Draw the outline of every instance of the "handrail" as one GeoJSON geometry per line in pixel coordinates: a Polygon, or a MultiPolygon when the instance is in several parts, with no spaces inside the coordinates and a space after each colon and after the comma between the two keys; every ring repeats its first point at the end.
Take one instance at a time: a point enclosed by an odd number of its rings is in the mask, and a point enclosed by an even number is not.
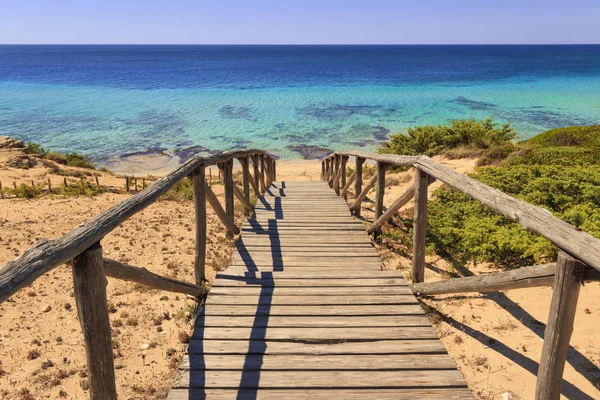
{"type": "Polygon", "coordinates": [[[522,200],[515,198],[465,175],[459,173],[437,162],[426,156],[398,156],[344,151],[334,153],[324,158],[323,162],[340,156],[344,157],[353,156],[363,159],[368,159],[387,164],[407,166],[411,166],[428,175],[437,179],[479,201],[508,218],[519,223],[526,229],[537,233],[551,241],[556,246],[600,272],[600,240],[553,215],[547,210],[541,207],[530,204],[522,200]]]}
{"type": "Polygon", "coordinates": [[[355,197],[349,208],[356,216],[360,216],[361,204],[368,191],[374,186],[378,187],[375,205],[375,220],[366,231],[374,234],[397,211],[413,197],[415,201],[413,231],[412,283],[411,288],[415,294],[442,294],[474,291],[485,292],[527,287],[553,285],[553,291],[536,386],[536,400],[559,399],[563,372],[573,328],[576,307],[581,286],[585,280],[600,280],[600,240],[556,217],[547,210],[515,198],[438,163],[426,156],[397,156],[344,151],[334,153],[322,159],[322,177],[339,194],[339,177],[347,172],[340,166],[345,166],[350,156],[356,156],[355,197]],[[508,218],[519,223],[526,229],[537,233],[548,239],[560,249],[556,263],[522,268],[517,270],[431,283],[424,283],[425,247],[427,224],[427,189],[435,178],[477,200],[508,218]],[[407,191],[383,214],[383,198],[385,190],[385,170],[389,164],[415,167],[415,181],[413,187],[407,191]],[[366,159],[377,161],[377,173],[364,189],[362,185],[362,165],[366,159]]]}
{"type": "Polygon", "coordinates": [[[225,162],[238,158],[257,155],[268,158],[275,159],[272,154],[259,150],[228,151],[207,157],[194,156],[175,170],[158,180],[141,192],[111,207],[83,225],[56,239],[39,241],[23,254],[6,264],[0,271],[0,304],[21,288],[29,285],[36,279],[57,266],[71,260],[108,234],[120,224],[135,214],[153,203],[179,181],[189,175],[198,168],[225,162]]]}
{"type": "Polygon", "coordinates": [[[0,268],[0,303],[22,288],[60,264],[71,261],[76,305],[84,339],[89,381],[89,393],[92,400],[117,399],[111,341],[111,331],[107,305],[106,276],[140,283],[157,289],[178,292],[199,298],[207,293],[204,287],[206,254],[206,203],[207,199],[225,227],[229,238],[240,231],[234,223],[234,195],[241,201],[247,211],[254,211],[250,199],[249,183],[254,179],[261,184],[261,191],[257,191],[258,184],[253,185],[257,197],[270,187],[276,176],[275,156],[262,150],[242,150],[222,153],[208,157],[195,156],[176,169],[141,192],[119,203],[58,239],[39,241],[23,254],[0,268]],[[179,181],[188,177],[192,182],[193,186],[196,227],[196,243],[194,267],[196,284],[188,283],[154,274],[147,270],[104,258],[100,241],[106,235],[130,217],[153,203],[179,181]],[[225,210],[205,181],[205,167],[217,163],[222,172],[225,192],[225,210]],[[232,177],[233,162],[236,157],[242,166],[244,194],[238,189],[232,177]],[[250,175],[248,165],[250,156],[253,161],[255,178],[250,175]]]}

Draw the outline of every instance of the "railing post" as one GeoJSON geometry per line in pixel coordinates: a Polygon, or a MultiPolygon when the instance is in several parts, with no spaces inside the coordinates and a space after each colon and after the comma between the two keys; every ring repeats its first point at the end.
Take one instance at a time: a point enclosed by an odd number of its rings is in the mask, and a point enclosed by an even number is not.
{"type": "MultiPolygon", "coordinates": [[[[241,165],[242,169],[242,176],[243,194],[246,200],[250,203],[250,181],[249,164],[249,160],[247,156],[238,159],[241,165]]],[[[246,209],[245,213],[246,217],[252,214],[251,210],[246,209]]]]}
{"type": "Polygon", "coordinates": [[[337,171],[336,169],[337,165],[337,161],[338,155],[334,154],[331,160],[330,167],[331,172],[329,178],[329,184],[330,188],[334,188],[334,182],[337,171]]]}
{"type": "Polygon", "coordinates": [[[195,170],[192,176],[194,198],[196,234],[195,235],[195,246],[196,244],[194,265],[195,273],[195,280],[197,285],[202,285],[206,277],[205,265],[206,257],[206,242],[207,238],[206,225],[206,218],[207,214],[206,207],[206,196],[205,167],[201,166],[195,170]]]}
{"type": "Polygon", "coordinates": [[[425,255],[425,246],[427,226],[427,211],[428,201],[427,197],[428,187],[428,182],[429,178],[427,174],[415,168],[414,220],[413,223],[413,248],[412,271],[412,277],[413,283],[419,283],[424,281],[425,255]]]}
{"type": "Polygon", "coordinates": [[[336,155],[336,173],[334,177],[334,183],[333,181],[334,189],[335,191],[338,196],[340,195],[340,179],[342,172],[342,156],[338,155],[337,157],[336,155]]]}
{"type": "Polygon", "coordinates": [[[267,189],[265,179],[265,160],[263,155],[259,155],[260,163],[260,179],[261,191],[264,193],[267,189]]]}
{"type": "Polygon", "coordinates": [[[326,165],[325,166],[325,173],[324,180],[327,181],[329,180],[331,164],[331,159],[329,158],[328,157],[325,161],[326,165]]]}
{"type": "Polygon", "coordinates": [[[272,159],[272,181],[276,181],[277,179],[277,167],[276,160],[274,159],[272,159]]]}
{"type": "Polygon", "coordinates": [[[558,256],[548,320],[545,331],[542,351],[536,386],[535,400],[552,400],[560,398],[562,378],[569,347],[569,343],[573,328],[578,298],[585,268],[584,264],[561,250],[558,256]]]}
{"type": "MultiPolygon", "coordinates": [[[[326,169],[325,164],[326,160],[325,160],[321,162],[321,180],[324,180],[325,178],[325,173],[326,169]]],[[[1,182],[0,184],[0,190],[1,188],[1,182]]]]}
{"type": "Polygon", "coordinates": [[[340,188],[345,188],[346,184],[346,171],[348,159],[350,157],[346,156],[342,156],[341,163],[340,188]]]}
{"type": "Polygon", "coordinates": [[[378,176],[376,197],[375,212],[375,221],[382,215],[383,211],[383,206],[385,190],[385,175],[387,164],[383,162],[377,162],[377,172],[378,176]]]}
{"type": "Polygon", "coordinates": [[[90,399],[95,400],[117,400],[112,347],[111,331],[108,311],[106,291],[107,281],[104,271],[102,248],[100,243],[96,243],[73,259],[72,269],[75,299],[80,323],[83,333],[86,354],[90,399]]]}
{"type": "MultiPolygon", "coordinates": [[[[356,156],[356,163],[355,168],[356,172],[355,183],[355,198],[359,196],[362,191],[363,178],[362,169],[365,159],[356,156]]],[[[354,214],[357,218],[361,216],[361,208],[359,204],[359,207],[354,210],[354,214]]]]}
{"type": "Polygon", "coordinates": [[[258,196],[259,198],[262,193],[260,192],[260,188],[259,165],[258,155],[254,154],[256,155],[252,155],[254,176],[253,176],[255,184],[254,186],[258,191],[256,194],[257,198],[258,196]]]}
{"type": "MultiPolygon", "coordinates": [[[[235,225],[234,216],[234,183],[232,174],[233,160],[230,160],[223,163],[222,162],[223,180],[225,192],[225,211],[227,219],[230,224],[235,225]]],[[[233,237],[233,232],[228,230],[226,235],[229,239],[233,237]]]]}

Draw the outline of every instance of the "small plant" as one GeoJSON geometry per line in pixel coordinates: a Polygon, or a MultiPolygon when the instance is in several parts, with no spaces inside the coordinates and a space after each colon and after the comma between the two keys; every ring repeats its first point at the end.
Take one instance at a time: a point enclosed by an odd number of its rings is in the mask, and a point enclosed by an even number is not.
{"type": "Polygon", "coordinates": [[[42,144],[31,142],[27,142],[24,152],[27,154],[39,155],[43,158],[46,154],[46,153],[45,149],[40,145],[42,144]]]}
{"type": "Polygon", "coordinates": [[[180,331],[178,335],[178,340],[179,338],[180,343],[185,344],[189,343],[190,339],[190,335],[186,332],[182,331],[180,331]]]}
{"type": "Polygon", "coordinates": [[[34,360],[40,357],[41,354],[40,353],[38,350],[32,349],[34,350],[30,350],[27,356],[27,359],[30,360],[34,360]]]}

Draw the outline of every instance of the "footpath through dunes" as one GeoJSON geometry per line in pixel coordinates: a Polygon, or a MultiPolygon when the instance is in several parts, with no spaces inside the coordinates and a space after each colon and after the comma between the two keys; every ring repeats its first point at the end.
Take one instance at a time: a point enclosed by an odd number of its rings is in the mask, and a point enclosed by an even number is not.
{"type": "Polygon", "coordinates": [[[343,198],[335,195],[326,182],[275,182],[259,200],[254,215],[244,226],[229,268],[218,274],[198,321],[168,399],[229,398],[312,398],[345,399],[352,398],[473,399],[465,381],[446,351],[399,271],[383,271],[381,261],[361,223],[352,217],[343,198]]]}

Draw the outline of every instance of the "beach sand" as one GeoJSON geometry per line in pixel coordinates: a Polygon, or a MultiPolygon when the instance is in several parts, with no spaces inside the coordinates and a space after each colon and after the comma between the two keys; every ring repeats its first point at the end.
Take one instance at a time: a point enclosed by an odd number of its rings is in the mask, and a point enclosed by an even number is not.
{"type": "MultiPolygon", "coordinates": [[[[444,320],[433,316],[434,326],[478,399],[503,399],[503,393],[510,393],[515,398],[532,399],[535,388],[535,375],[542,345],[542,336],[551,296],[551,288],[530,288],[486,295],[440,296],[424,301],[445,316],[444,320]]],[[[85,355],[74,299],[70,266],[63,265],[50,272],[0,305],[0,399],[37,397],[87,399],[85,355]]],[[[174,373],[185,347],[185,335],[191,333],[190,319],[195,303],[184,296],[150,289],[142,286],[109,278],[108,295],[113,338],[118,397],[129,399],[164,399],[173,381],[174,373]]],[[[192,202],[159,201],[131,218],[102,240],[105,256],[133,265],[146,267],[154,273],[193,282],[194,231],[192,202]]],[[[27,249],[38,240],[56,238],[131,195],[121,192],[125,182],[122,176],[99,172],[100,183],[114,187],[114,192],[91,197],[44,196],[36,199],[0,199],[0,264],[6,263],[27,249]]],[[[600,321],[600,285],[595,283],[583,287],[578,306],[570,356],[565,372],[565,393],[571,398],[600,398],[598,389],[600,349],[593,339],[594,329],[600,321]]],[[[62,184],[63,176],[48,174],[48,168],[40,163],[29,169],[6,167],[7,162],[18,154],[18,150],[0,151],[0,180],[5,187],[15,183],[46,182],[50,176],[52,186],[62,184]]],[[[224,269],[233,250],[232,241],[226,239],[223,227],[209,206],[208,225],[208,276],[214,278],[215,271],[224,269]]],[[[277,163],[278,180],[320,180],[321,164],[315,161],[281,161],[277,163]]],[[[443,279],[447,276],[487,272],[491,269],[485,265],[457,267],[438,257],[428,257],[427,281],[443,279]]],[[[389,173],[385,204],[389,205],[412,184],[412,173],[389,173]]],[[[388,269],[401,269],[408,275],[410,260],[394,253],[384,243],[376,245],[388,269]]],[[[474,169],[476,160],[439,160],[462,173],[474,169]]],[[[121,168],[122,174],[135,172],[138,176],[161,175],[160,169],[144,170],[138,166],[151,162],[141,158],[136,171],[121,168]]],[[[363,217],[373,220],[373,191],[363,206],[363,217]]],[[[236,206],[236,222],[243,223],[242,208],[236,206]]],[[[222,184],[212,186],[222,200],[222,184]]],[[[412,206],[409,202],[401,211],[410,215],[412,206]]],[[[212,166],[211,173],[215,179],[218,171],[212,166]]]]}

